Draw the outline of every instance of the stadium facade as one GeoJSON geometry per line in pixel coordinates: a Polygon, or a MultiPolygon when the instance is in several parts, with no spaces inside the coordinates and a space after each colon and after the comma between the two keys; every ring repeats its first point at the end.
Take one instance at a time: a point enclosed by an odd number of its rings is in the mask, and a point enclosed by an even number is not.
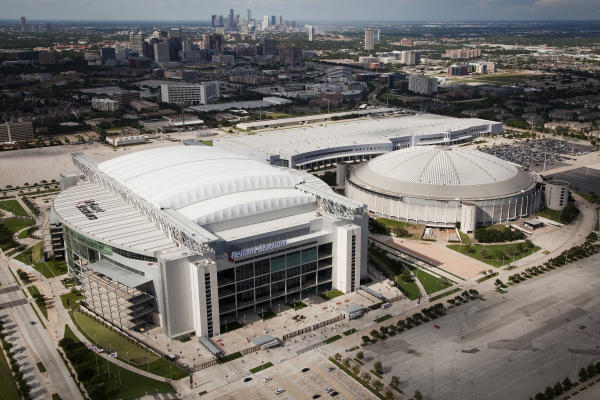
{"type": "Polygon", "coordinates": [[[160,325],[170,338],[191,334],[207,338],[219,334],[221,326],[242,318],[248,313],[258,313],[336,288],[344,292],[356,291],[366,274],[367,220],[363,206],[335,193],[321,180],[303,172],[270,166],[242,156],[205,146],[173,146],[137,152],[100,163],[81,153],[73,154],[73,160],[85,177],[80,183],[69,183],[53,202],[53,215],[62,225],[65,243],[65,256],[70,271],[82,285],[85,304],[92,311],[118,327],[132,329],[160,325]]]}
{"type": "Polygon", "coordinates": [[[409,116],[363,119],[354,121],[333,123],[319,126],[313,125],[258,133],[254,135],[214,140],[214,146],[273,165],[278,165],[298,169],[312,169],[330,165],[342,161],[364,161],[385,153],[404,148],[434,145],[450,145],[470,142],[483,135],[501,133],[503,123],[473,118],[457,118],[428,114],[421,114],[409,116]]]}
{"type": "Polygon", "coordinates": [[[515,164],[475,150],[437,146],[410,148],[389,153],[378,157],[351,170],[345,182],[346,195],[353,200],[366,204],[369,211],[386,218],[432,226],[453,227],[460,223],[461,231],[472,232],[476,227],[506,222],[528,216],[539,210],[543,189],[541,178],[535,173],[515,164]]]}

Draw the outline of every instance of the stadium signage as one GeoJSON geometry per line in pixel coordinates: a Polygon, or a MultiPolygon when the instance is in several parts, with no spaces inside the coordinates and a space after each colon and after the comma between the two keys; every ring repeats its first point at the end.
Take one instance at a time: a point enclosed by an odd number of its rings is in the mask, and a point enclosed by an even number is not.
{"type": "Polygon", "coordinates": [[[244,257],[279,248],[284,247],[287,243],[287,239],[263,244],[239,250],[229,252],[228,255],[230,261],[234,261],[238,258],[244,257]]]}

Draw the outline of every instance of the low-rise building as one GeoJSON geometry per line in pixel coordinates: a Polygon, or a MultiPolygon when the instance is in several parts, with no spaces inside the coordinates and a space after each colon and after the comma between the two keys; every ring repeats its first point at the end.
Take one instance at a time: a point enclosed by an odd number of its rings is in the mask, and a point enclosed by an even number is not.
{"type": "Polygon", "coordinates": [[[92,109],[100,111],[114,112],[119,109],[119,101],[113,100],[106,98],[92,98],[91,105],[92,109]]]}
{"type": "Polygon", "coordinates": [[[189,105],[206,104],[218,100],[220,96],[220,84],[217,80],[212,82],[204,82],[200,84],[161,84],[161,98],[162,102],[173,104],[189,105]]]}

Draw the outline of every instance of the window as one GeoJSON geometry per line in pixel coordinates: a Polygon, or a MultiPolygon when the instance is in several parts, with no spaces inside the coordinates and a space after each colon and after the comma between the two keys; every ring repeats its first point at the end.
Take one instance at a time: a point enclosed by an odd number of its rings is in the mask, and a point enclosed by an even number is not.
{"type": "Polygon", "coordinates": [[[290,253],[286,255],[286,264],[288,267],[295,266],[301,263],[301,255],[300,251],[295,251],[297,252],[290,253]]]}
{"type": "Polygon", "coordinates": [[[274,272],[279,271],[285,269],[286,265],[285,258],[287,258],[283,255],[277,257],[271,258],[271,272],[274,272]]]}

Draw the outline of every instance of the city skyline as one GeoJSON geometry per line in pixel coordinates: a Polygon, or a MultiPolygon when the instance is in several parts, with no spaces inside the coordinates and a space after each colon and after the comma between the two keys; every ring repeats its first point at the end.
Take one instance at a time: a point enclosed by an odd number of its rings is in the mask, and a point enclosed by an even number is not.
{"type": "Polygon", "coordinates": [[[266,0],[234,1],[220,6],[204,0],[174,0],[169,2],[157,1],[143,2],[136,0],[123,4],[114,0],[100,4],[86,0],[75,2],[71,0],[44,1],[24,0],[0,0],[5,19],[17,19],[23,15],[32,20],[88,20],[92,21],[105,20],[188,20],[208,21],[211,14],[225,14],[232,7],[238,15],[245,16],[248,9],[252,9],[252,14],[257,21],[264,15],[284,15],[288,19],[311,21],[390,21],[466,21],[507,20],[590,20],[590,15],[596,15],[597,2],[593,0],[528,0],[524,1],[510,0],[456,0],[449,2],[438,0],[426,0],[422,2],[411,0],[402,0],[391,4],[383,0],[377,0],[367,3],[354,0],[343,2],[336,0],[321,2],[314,0],[307,0],[301,3],[284,0],[266,0]],[[115,12],[117,6],[120,12],[115,12]]]}

